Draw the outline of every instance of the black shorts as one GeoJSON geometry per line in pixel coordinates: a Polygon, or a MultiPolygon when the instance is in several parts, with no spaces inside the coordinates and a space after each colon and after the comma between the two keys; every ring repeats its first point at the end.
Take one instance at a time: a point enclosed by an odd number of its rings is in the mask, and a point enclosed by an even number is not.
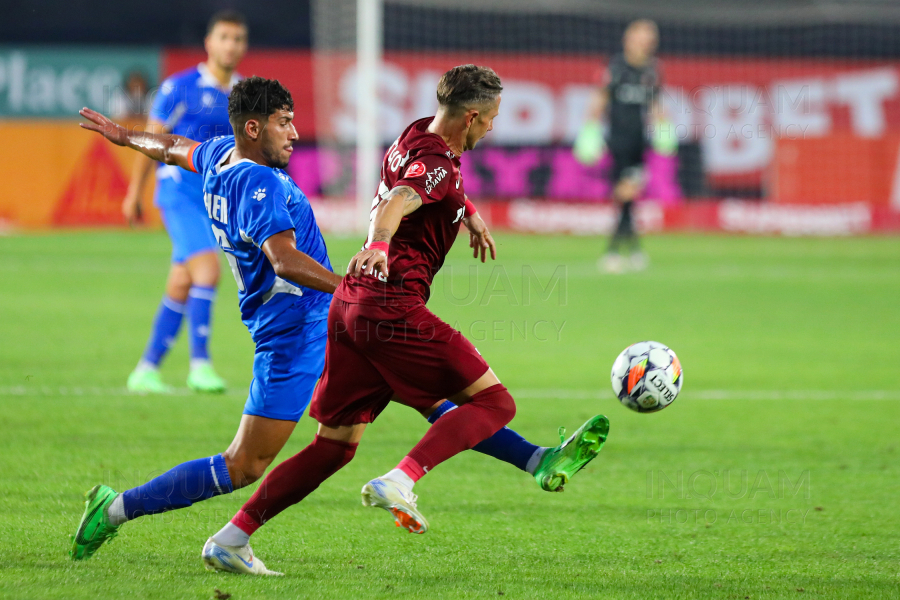
{"type": "Polygon", "coordinates": [[[613,186],[624,179],[643,181],[644,157],[644,151],[645,149],[643,145],[615,146],[611,145],[610,149],[613,160],[613,164],[611,172],[611,181],[613,186]]]}

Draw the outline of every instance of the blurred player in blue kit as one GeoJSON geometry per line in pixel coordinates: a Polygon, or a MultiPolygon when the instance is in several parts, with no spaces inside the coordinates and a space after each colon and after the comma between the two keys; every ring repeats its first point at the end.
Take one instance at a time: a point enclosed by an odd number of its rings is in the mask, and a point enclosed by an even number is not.
{"type": "MultiPolygon", "coordinates": [[[[227,384],[213,369],[208,348],[213,305],[220,274],[217,244],[209,225],[203,201],[202,176],[171,165],[157,163],[155,203],[159,208],[173,247],[171,264],[164,295],[157,312],[146,348],[137,366],[128,378],[127,387],[134,392],[164,393],[170,390],[160,377],[159,366],[177,337],[185,316],[189,321],[190,368],[187,384],[193,390],[203,392],[223,392],[227,384]]],[[[162,83],[153,101],[146,127],[149,133],[172,133],[200,141],[234,133],[228,119],[228,94],[240,77],[234,72],[246,52],[248,33],[243,15],[232,11],[223,11],[214,15],[209,22],[205,45],[208,56],[207,61],[171,76],[162,83]]],[[[140,218],[142,190],[155,161],[141,153],[134,163],[132,179],[122,206],[124,216],[132,224],[140,218]]]]}

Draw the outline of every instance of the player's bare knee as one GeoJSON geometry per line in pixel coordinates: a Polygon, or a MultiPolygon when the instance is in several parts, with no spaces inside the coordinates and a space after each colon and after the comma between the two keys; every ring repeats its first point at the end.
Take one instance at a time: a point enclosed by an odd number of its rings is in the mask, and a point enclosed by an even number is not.
{"type": "Polygon", "coordinates": [[[204,273],[201,277],[193,278],[194,285],[204,286],[205,287],[214,288],[218,286],[220,273],[217,269],[215,272],[204,273]]]}
{"type": "Polygon", "coordinates": [[[181,265],[173,265],[168,277],[166,285],[166,295],[179,302],[186,302],[192,282],[189,272],[181,265]]]}
{"type": "Polygon", "coordinates": [[[190,258],[187,264],[187,268],[190,274],[190,278],[193,284],[208,287],[216,287],[219,281],[220,275],[220,268],[218,256],[215,252],[202,252],[190,258]]]}
{"type": "Polygon", "coordinates": [[[619,183],[616,187],[614,193],[619,202],[628,202],[634,200],[640,190],[630,181],[626,180],[619,183]]]}

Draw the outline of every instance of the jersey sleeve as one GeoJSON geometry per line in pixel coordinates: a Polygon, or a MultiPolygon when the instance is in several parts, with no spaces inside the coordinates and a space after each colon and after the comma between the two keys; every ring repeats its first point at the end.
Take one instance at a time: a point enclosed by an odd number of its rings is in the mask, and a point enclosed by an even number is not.
{"type": "Polygon", "coordinates": [[[153,99],[149,114],[149,117],[164,124],[168,125],[174,111],[177,98],[175,91],[176,86],[174,80],[170,78],[164,81],[159,87],[153,99]]]}
{"type": "Polygon", "coordinates": [[[224,136],[196,143],[191,147],[188,157],[194,171],[200,174],[204,173],[218,161],[223,157],[223,150],[229,150],[233,145],[230,141],[230,136],[224,136]]]}
{"type": "Polygon", "coordinates": [[[287,188],[273,172],[265,176],[253,179],[243,188],[238,212],[239,226],[242,236],[251,240],[257,247],[261,247],[268,238],[275,234],[295,228],[287,205],[291,198],[287,188]]]}
{"type": "Polygon", "coordinates": [[[449,159],[442,155],[426,155],[418,158],[406,167],[403,176],[396,183],[394,187],[406,185],[414,189],[420,196],[424,204],[441,201],[449,190],[452,169],[452,165],[449,159]]]}

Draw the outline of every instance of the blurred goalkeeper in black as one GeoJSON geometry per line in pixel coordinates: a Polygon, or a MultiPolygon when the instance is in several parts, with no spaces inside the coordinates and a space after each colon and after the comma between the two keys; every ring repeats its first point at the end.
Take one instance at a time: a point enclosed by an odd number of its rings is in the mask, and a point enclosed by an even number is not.
{"type": "MultiPolygon", "coordinates": [[[[628,268],[639,270],[646,268],[648,258],[641,252],[634,221],[634,201],[645,185],[644,155],[648,145],[648,125],[660,122],[662,113],[658,103],[660,83],[657,61],[654,56],[658,42],[658,29],[653,21],[643,19],[632,22],[626,29],[623,38],[623,53],[611,58],[601,84],[595,89],[590,102],[585,126],[576,142],[575,155],[584,164],[595,165],[603,155],[604,144],[608,147],[613,159],[611,174],[614,201],[620,208],[618,221],[605,255],[599,262],[600,268],[613,273],[621,272],[628,268]]],[[[670,141],[653,139],[653,143],[670,141]]],[[[654,126],[653,131],[662,129],[654,126]]]]}

